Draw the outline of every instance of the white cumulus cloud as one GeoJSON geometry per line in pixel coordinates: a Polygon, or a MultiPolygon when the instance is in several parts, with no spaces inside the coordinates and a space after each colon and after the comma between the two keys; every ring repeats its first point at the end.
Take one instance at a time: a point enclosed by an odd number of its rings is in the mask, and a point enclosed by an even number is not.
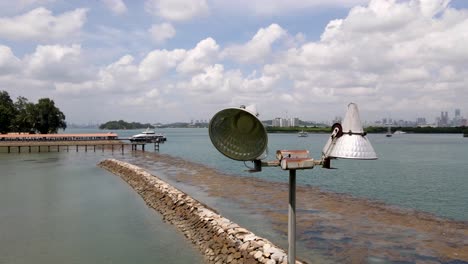
{"type": "Polygon", "coordinates": [[[155,50],[147,54],[147,55],[141,62],[139,66],[139,75],[142,80],[152,80],[160,78],[167,72],[175,67],[184,57],[187,51],[180,49],[170,51],[166,50],[155,50]]]}
{"type": "Polygon", "coordinates": [[[180,63],[177,67],[177,71],[181,73],[193,73],[198,72],[202,70],[213,63],[218,59],[219,53],[219,47],[215,40],[211,38],[208,38],[201,41],[192,49],[187,52],[185,57],[180,63]]]}
{"type": "Polygon", "coordinates": [[[80,8],[54,16],[50,10],[41,7],[30,11],[22,15],[11,17],[0,17],[0,37],[12,40],[22,40],[47,41],[65,40],[77,38],[86,20],[87,9],[80,8]]]}
{"type": "MultiPolygon", "coordinates": [[[[147,40],[150,33],[160,43],[174,36],[175,30],[171,33],[172,24],[183,19],[170,19],[162,15],[162,7],[169,2],[150,1],[158,17],[149,32],[143,26],[137,34],[129,34],[125,27],[114,32],[111,27],[97,25],[112,43],[120,41],[123,48],[102,60],[97,60],[93,51],[88,49],[93,42],[85,42],[81,45],[65,44],[75,33],[64,34],[67,30],[59,30],[55,24],[65,13],[54,15],[46,9],[40,8],[15,17],[0,18],[0,37],[9,44],[0,44],[0,85],[22,95],[52,93],[76,105],[75,116],[81,116],[81,111],[92,111],[82,107],[81,98],[106,98],[103,107],[110,109],[109,113],[132,117],[137,112],[139,117],[153,118],[154,108],[171,114],[164,118],[177,120],[190,117],[205,117],[222,107],[256,103],[265,119],[284,115],[287,110],[289,115],[311,120],[327,120],[343,113],[345,107],[351,100],[359,104],[364,120],[377,119],[388,113],[386,109],[391,109],[392,116],[411,119],[420,116],[432,117],[450,107],[463,109],[468,99],[468,10],[453,9],[445,0],[372,0],[350,9],[347,15],[330,21],[319,38],[309,36],[307,32],[295,32],[296,37],[289,35],[286,25],[273,24],[254,30],[250,39],[226,43],[225,39],[202,36],[195,42],[183,44],[185,48],[152,49],[136,40],[147,40]],[[34,40],[54,42],[39,45],[31,52],[16,50],[9,40],[27,40],[35,46],[34,40]],[[55,37],[34,35],[36,31],[47,34],[54,31],[55,37]],[[44,24],[44,18],[50,18],[51,23],[44,24]],[[6,24],[14,26],[14,30],[5,28],[6,24]]],[[[313,5],[313,1],[290,1],[291,6],[313,5]]],[[[195,12],[184,16],[186,20],[204,13],[195,12]]],[[[70,28],[65,22],[61,27],[70,28]]],[[[337,5],[346,4],[334,0],[337,5]]],[[[273,0],[272,5],[280,3],[273,0]]],[[[83,30],[81,25],[76,31],[83,30]]]]}
{"type": "Polygon", "coordinates": [[[163,23],[159,24],[156,24],[152,25],[148,31],[152,38],[154,42],[159,44],[164,42],[169,39],[173,38],[176,34],[176,31],[174,27],[169,23],[163,23]]]}
{"type": "Polygon", "coordinates": [[[233,45],[226,48],[223,52],[224,56],[228,57],[240,62],[245,63],[260,63],[265,61],[270,54],[272,50],[272,45],[277,41],[286,36],[286,31],[277,24],[273,24],[265,28],[260,28],[250,41],[242,45],[233,45]]]}
{"type": "Polygon", "coordinates": [[[184,21],[189,20],[195,17],[201,16],[207,14],[209,10],[208,4],[206,0],[147,0],[145,3],[145,8],[149,13],[167,20],[174,21],[184,21]]]}
{"type": "Polygon", "coordinates": [[[21,62],[13,53],[10,47],[2,45],[0,45],[0,75],[4,75],[8,74],[13,73],[20,69],[21,62]]]}
{"type": "Polygon", "coordinates": [[[102,0],[102,1],[107,8],[113,13],[117,15],[119,15],[123,14],[127,12],[127,8],[125,4],[122,0],[102,0]]]}
{"type": "Polygon", "coordinates": [[[292,82],[292,95],[301,94],[310,101],[323,102],[332,101],[345,103],[347,101],[365,102],[365,106],[372,110],[381,111],[382,106],[392,107],[392,111],[405,115],[417,112],[424,112],[425,107],[437,107],[431,111],[439,111],[442,107],[453,104],[460,105],[468,98],[466,91],[467,79],[460,76],[466,76],[467,71],[468,49],[464,48],[464,43],[468,43],[468,13],[450,8],[447,1],[438,0],[434,1],[419,0],[405,1],[383,0],[373,0],[366,6],[353,7],[345,18],[330,21],[322,35],[320,41],[305,43],[298,47],[292,48],[283,54],[282,58],[269,66],[269,70],[280,73],[292,82]],[[424,102],[438,102],[439,106],[424,102]],[[427,99],[429,93],[435,100],[427,99]],[[404,103],[400,102],[404,98],[404,103]]]}
{"type": "Polygon", "coordinates": [[[226,9],[244,13],[247,11],[259,15],[282,15],[302,11],[306,9],[314,9],[336,7],[348,8],[353,6],[366,4],[370,0],[329,0],[325,1],[321,0],[290,0],[286,1],[282,0],[257,0],[253,1],[247,0],[227,1],[221,0],[213,0],[213,2],[216,6],[220,6],[226,9]]]}
{"type": "Polygon", "coordinates": [[[34,78],[46,80],[64,80],[73,79],[79,75],[81,63],[81,45],[75,45],[68,46],[60,45],[39,45],[34,53],[25,60],[25,73],[34,78]]]}

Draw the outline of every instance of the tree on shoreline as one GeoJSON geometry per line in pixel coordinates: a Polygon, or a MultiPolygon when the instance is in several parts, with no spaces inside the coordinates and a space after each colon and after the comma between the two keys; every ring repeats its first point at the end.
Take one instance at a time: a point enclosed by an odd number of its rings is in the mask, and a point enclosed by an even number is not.
{"type": "Polygon", "coordinates": [[[9,94],[5,91],[0,91],[0,133],[6,133],[10,131],[13,122],[12,122],[15,116],[15,108],[13,102],[10,97],[9,94]]]}
{"type": "Polygon", "coordinates": [[[41,98],[35,106],[36,117],[35,128],[38,131],[42,134],[51,133],[57,133],[58,129],[61,128],[65,129],[66,127],[65,116],[55,105],[54,101],[47,98],[41,98]]]}
{"type": "Polygon", "coordinates": [[[65,115],[55,105],[54,101],[47,98],[38,99],[38,104],[30,103],[27,98],[20,96],[14,104],[9,95],[6,91],[0,91],[0,133],[17,132],[35,133],[37,132],[42,134],[51,133],[57,133],[58,129],[66,129],[65,115]]]}
{"type": "Polygon", "coordinates": [[[13,130],[17,132],[29,132],[34,131],[35,123],[35,105],[32,103],[28,102],[28,99],[20,96],[15,103],[16,113],[16,115],[13,123],[14,123],[15,126],[13,130]]]}

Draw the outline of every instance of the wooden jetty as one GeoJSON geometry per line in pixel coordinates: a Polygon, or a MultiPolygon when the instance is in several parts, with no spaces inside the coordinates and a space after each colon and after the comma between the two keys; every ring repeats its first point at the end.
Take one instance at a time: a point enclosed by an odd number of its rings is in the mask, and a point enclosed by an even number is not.
{"type": "Polygon", "coordinates": [[[141,149],[141,151],[145,151],[145,145],[148,143],[154,143],[154,147],[155,151],[159,151],[159,142],[133,142],[127,143],[123,142],[129,139],[125,138],[118,138],[117,134],[111,133],[96,133],[92,134],[0,134],[0,152],[6,153],[39,152],[50,152],[54,151],[58,152],[62,151],[66,152],[75,151],[95,152],[100,150],[103,152],[106,150],[113,151],[119,151],[123,153],[126,148],[130,148],[132,152],[141,149]]]}
{"type": "Polygon", "coordinates": [[[108,140],[118,140],[118,135],[114,133],[100,133],[78,134],[27,134],[11,133],[9,134],[0,134],[0,142],[23,141],[83,141],[108,140]]]}

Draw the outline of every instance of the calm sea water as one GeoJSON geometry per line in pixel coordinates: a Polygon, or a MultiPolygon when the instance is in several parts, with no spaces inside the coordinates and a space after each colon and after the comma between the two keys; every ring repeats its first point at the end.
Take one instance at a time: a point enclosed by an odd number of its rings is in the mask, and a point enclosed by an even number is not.
{"type": "Polygon", "coordinates": [[[202,263],[202,257],[185,238],[171,225],[162,221],[161,216],[148,207],[136,192],[118,177],[96,166],[97,161],[107,158],[110,154],[77,152],[62,153],[20,154],[0,154],[0,263],[123,263],[202,263]]]}
{"type": "MultiPolygon", "coordinates": [[[[464,138],[459,134],[406,134],[398,135],[388,138],[383,134],[372,134],[368,136],[380,159],[369,161],[334,160],[331,165],[337,169],[329,170],[318,167],[311,170],[297,171],[297,184],[317,186],[326,190],[384,202],[390,205],[432,213],[438,216],[464,221],[468,221],[468,138],[464,138]]],[[[264,168],[263,172],[251,174],[247,172],[243,162],[234,161],[225,157],[214,148],[209,138],[207,129],[198,129],[159,129],[168,137],[168,141],[161,145],[160,152],[165,153],[199,163],[205,164],[224,172],[241,176],[256,177],[272,181],[288,182],[288,173],[278,168],[264,168]]],[[[319,159],[323,147],[328,137],[324,134],[311,134],[307,137],[299,137],[295,134],[269,134],[269,152],[268,159],[274,159],[276,150],[283,149],[305,149],[309,150],[313,158],[319,159]]],[[[119,132],[119,136],[130,136],[140,131],[125,131],[119,132]]]]}
{"type": "MultiPolygon", "coordinates": [[[[96,163],[108,157],[122,158],[128,161],[138,163],[132,155],[74,152],[66,153],[19,154],[0,154],[0,263],[53,263],[57,262],[76,263],[200,263],[201,258],[188,241],[171,226],[161,221],[159,215],[150,210],[133,190],[117,177],[97,167],[96,163]]],[[[405,134],[387,138],[383,135],[374,134],[369,137],[379,157],[377,161],[360,161],[338,160],[332,164],[336,171],[317,168],[297,172],[297,184],[315,186],[331,191],[382,202],[399,207],[432,213],[440,217],[468,221],[468,161],[468,140],[460,135],[423,135],[405,134]]],[[[211,144],[207,129],[160,129],[169,140],[160,146],[160,152],[202,164],[239,177],[255,177],[274,182],[287,182],[288,173],[278,168],[265,168],[262,172],[250,174],[242,162],[233,161],[220,154],[211,144]]],[[[308,149],[313,157],[318,159],[328,136],[323,134],[312,134],[308,137],[301,138],[294,134],[269,134],[269,159],[274,159],[274,152],[279,149],[308,149]]],[[[236,217],[244,212],[228,201],[218,205],[230,210],[222,210],[227,217],[233,216],[243,226],[242,217],[236,217]]],[[[269,227],[258,217],[255,227],[268,237],[269,227]]],[[[126,137],[139,133],[139,130],[118,131],[119,136],[126,137]]],[[[197,190],[196,198],[205,202],[210,198],[197,190]]],[[[66,133],[89,133],[97,130],[67,130],[66,133]]],[[[246,217],[245,221],[252,222],[252,218],[246,217]]]]}

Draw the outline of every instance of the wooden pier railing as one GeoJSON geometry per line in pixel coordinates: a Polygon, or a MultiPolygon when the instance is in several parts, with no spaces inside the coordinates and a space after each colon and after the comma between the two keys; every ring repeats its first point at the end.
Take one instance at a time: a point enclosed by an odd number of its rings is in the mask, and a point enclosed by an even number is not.
{"type": "Polygon", "coordinates": [[[159,151],[160,140],[155,140],[140,142],[134,142],[130,141],[130,138],[118,138],[116,134],[110,133],[96,133],[94,134],[49,134],[45,135],[39,134],[0,134],[0,153],[45,152],[76,151],[95,152],[100,150],[103,152],[106,150],[113,151],[121,151],[123,154],[125,149],[131,149],[132,152],[140,149],[145,152],[145,144],[154,144],[154,150],[159,151]]]}
{"type": "MultiPolygon", "coordinates": [[[[20,142],[23,144],[18,144],[18,142],[8,142],[8,144],[0,144],[0,153],[16,153],[29,152],[27,153],[36,152],[68,152],[73,151],[77,152],[82,151],[86,152],[107,151],[117,152],[118,151],[124,153],[126,148],[132,151],[140,150],[145,152],[145,143],[113,143],[109,144],[95,143],[89,143],[77,142],[74,144],[70,144],[68,141],[67,144],[61,144],[58,142],[46,142],[49,144],[38,144],[38,142],[34,142],[34,144],[27,144],[27,142],[20,142]]],[[[45,141],[40,143],[46,143],[45,141]]],[[[159,147],[156,149],[159,150],[159,147]]]]}

